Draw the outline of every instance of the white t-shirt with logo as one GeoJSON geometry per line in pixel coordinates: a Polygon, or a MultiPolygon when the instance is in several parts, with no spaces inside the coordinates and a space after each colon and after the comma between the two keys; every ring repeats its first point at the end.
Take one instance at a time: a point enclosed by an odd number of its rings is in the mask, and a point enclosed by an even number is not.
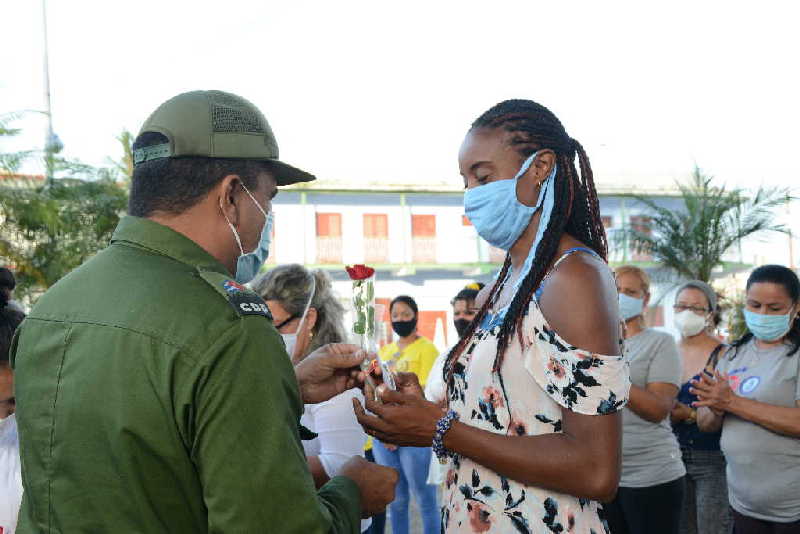
{"type": "Polygon", "coordinates": [[[19,451],[19,443],[15,416],[12,415],[0,421],[0,534],[13,534],[15,530],[23,492],[19,451]]]}
{"type": "MultiPolygon", "coordinates": [[[[723,423],[721,446],[727,461],[727,476],[731,506],[743,515],[774,522],[791,522],[800,520],[800,438],[781,435],[727,412],[723,423]]],[[[754,340],[736,349],[732,349],[717,363],[717,369],[728,374],[731,387],[736,395],[775,406],[794,407],[800,398],[800,352],[787,356],[792,347],[787,345],[765,350],[757,348],[754,340]]]]}

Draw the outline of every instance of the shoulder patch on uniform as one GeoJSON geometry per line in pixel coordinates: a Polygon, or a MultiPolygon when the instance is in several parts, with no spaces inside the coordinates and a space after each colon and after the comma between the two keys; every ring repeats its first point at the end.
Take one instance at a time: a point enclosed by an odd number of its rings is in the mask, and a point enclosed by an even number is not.
{"type": "Polygon", "coordinates": [[[266,304],[256,293],[224,275],[217,272],[209,271],[199,271],[200,276],[228,301],[235,311],[240,315],[260,315],[272,320],[272,317],[266,304]]]}

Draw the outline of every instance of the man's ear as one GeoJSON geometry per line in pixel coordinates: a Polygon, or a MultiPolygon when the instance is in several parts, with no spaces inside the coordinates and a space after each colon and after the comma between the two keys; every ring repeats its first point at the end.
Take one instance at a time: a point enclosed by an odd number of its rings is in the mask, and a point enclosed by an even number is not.
{"type": "Polygon", "coordinates": [[[229,174],[224,177],[216,187],[212,190],[212,194],[216,197],[223,215],[231,225],[237,227],[239,215],[237,205],[237,200],[241,190],[241,180],[239,176],[235,174],[229,174]]]}

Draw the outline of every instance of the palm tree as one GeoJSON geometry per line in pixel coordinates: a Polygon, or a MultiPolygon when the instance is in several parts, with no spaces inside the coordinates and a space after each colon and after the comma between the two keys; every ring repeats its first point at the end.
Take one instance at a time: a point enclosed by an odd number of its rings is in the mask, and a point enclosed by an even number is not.
{"type": "MultiPolygon", "coordinates": [[[[23,163],[35,153],[32,149],[26,151],[4,152],[0,152],[0,173],[7,174],[17,174],[23,163]]],[[[24,112],[9,112],[0,114],[0,141],[12,138],[16,136],[20,133],[20,129],[11,127],[12,124],[24,116],[24,112]]]]}
{"type": "MultiPolygon", "coordinates": [[[[21,297],[43,291],[106,245],[127,203],[127,191],[118,184],[121,172],[117,168],[96,167],[49,154],[53,172],[58,179],[48,182],[19,174],[20,167],[25,160],[34,155],[41,158],[41,151],[0,153],[0,173],[13,175],[0,183],[0,264],[14,265],[21,297]]],[[[10,128],[9,123],[19,118],[21,114],[2,114],[0,118],[0,139],[17,135],[19,130],[10,128]]]]}
{"type": "Polygon", "coordinates": [[[134,165],[133,156],[133,150],[132,146],[135,138],[133,134],[127,129],[123,129],[116,138],[122,149],[122,156],[117,160],[110,158],[107,160],[124,180],[129,183],[132,178],[134,165]]]}
{"type": "Polygon", "coordinates": [[[651,255],[652,259],[681,278],[696,279],[708,282],[714,269],[722,264],[724,256],[740,244],[743,239],[765,232],[788,232],[783,225],[774,223],[775,217],[774,209],[792,200],[788,189],[760,187],[752,196],[740,189],[732,189],[715,185],[713,177],[705,175],[699,167],[695,167],[691,181],[688,185],[678,184],[683,207],[677,210],[664,208],[648,198],[636,197],[647,209],[643,221],[625,232],[633,248],[639,252],[651,255]]]}

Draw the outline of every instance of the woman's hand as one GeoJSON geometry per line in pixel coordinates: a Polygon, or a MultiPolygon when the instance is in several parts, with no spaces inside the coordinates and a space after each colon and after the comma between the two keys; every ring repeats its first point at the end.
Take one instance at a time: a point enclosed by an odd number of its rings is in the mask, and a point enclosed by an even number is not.
{"type": "Polygon", "coordinates": [[[366,410],[357,399],[352,399],[356,416],[366,433],[383,442],[400,446],[411,446],[426,447],[431,445],[438,421],[446,412],[435,404],[425,400],[418,380],[406,377],[409,373],[401,373],[398,377],[398,391],[393,391],[381,385],[378,390],[382,403],[374,400],[375,396],[370,386],[365,387],[366,410]]]}
{"type": "Polygon", "coordinates": [[[670,417],[672,423],[679,423],[684,421],[693,419],[695,411],[690,407],[680,402],[676,402],[671,412],[670,417]]]}
{"type": "Polygon", "coordinates": [[[693,408],[705,407],[709,408],[715,415],[721,416],[728,410],[731,404],[735,400],[735,395],[730,387],[727,374],[716,371],[713,377],[706,373],[701,373],[700,379],[691,381],[692,386],[689,391],[698,396],[699,400],[693,403],[693,408]]]}

